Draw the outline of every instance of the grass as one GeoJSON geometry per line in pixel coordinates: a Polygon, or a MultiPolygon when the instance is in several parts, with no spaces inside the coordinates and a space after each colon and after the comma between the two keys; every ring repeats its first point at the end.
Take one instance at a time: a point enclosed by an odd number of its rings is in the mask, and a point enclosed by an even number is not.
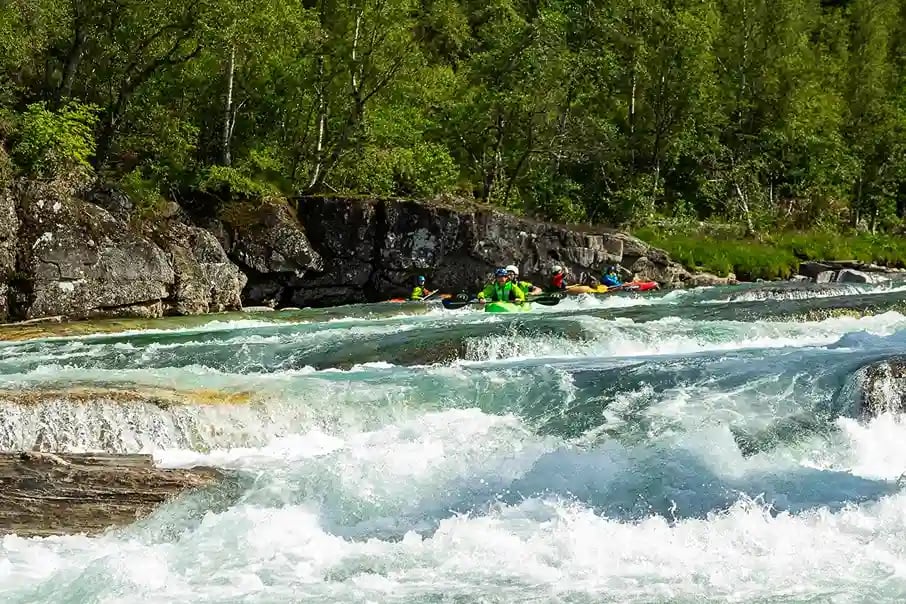
{"type": "Polygon", "coordinates": [[[642,228],[635,231],[635,235],[650,244],[665,250],[676,260],[688,268],[702,270],[723,276],[732,271],[741,280],[788,278],[797,273],[799,263],[803,261],[853,260],[893,267],[906,267],[906,237],[888,234],[840,233],[825,231],[789,231],[764,234],[757,238],[745,238],[740,229],[732,226],[703,228],[693,223],[684,227],[658,228],[642,228]]]}

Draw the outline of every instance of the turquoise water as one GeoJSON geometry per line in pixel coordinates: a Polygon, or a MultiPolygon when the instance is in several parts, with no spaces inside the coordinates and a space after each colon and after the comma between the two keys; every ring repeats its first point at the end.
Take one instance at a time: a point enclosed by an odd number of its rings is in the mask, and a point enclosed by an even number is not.
{"type": "Polygon", "coordinates": [[[906,469],[906,425],[896,413],[861,420],[856,403],[862,366],[901,354],[906,342],[903,288],[868,287],[826,288],[759,286],[578,299],[513,315],[406,305],[376,305],[243,316],[229,315],[181,328],[171,320],[145,331],[44,339],[0,345],[0,389],[13,392],[92,388],[97,401],[0,405],[0,447],[151,453],[161,466],[211,465],[227,470],[231,479],[212,490],[180,498],[132,526],[97,537],[0,538],[0,599],[4,602],[250,602],[895,602],[906,598],[906,496],[897,482],[906,469]],[[113,402],[104,389],[184,391],[189,402],[171,405],[113,402]],[[250,399],[242,404],[216,404],[233,393],[250,399]],[[204,404],[191,404],[192,393],[204,391],[204,404]]]}

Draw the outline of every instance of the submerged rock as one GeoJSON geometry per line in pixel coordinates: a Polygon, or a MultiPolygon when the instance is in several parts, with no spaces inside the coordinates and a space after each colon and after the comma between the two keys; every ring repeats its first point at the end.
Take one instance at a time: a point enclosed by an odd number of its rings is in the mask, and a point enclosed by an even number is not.
{"type": "Polygon", "coordinates": [[[15,534],[21,537],[44,536],[86,533],[93,536],[109,528],[127,525],[153,512],[155,508],[185,491],[211,486],[224,476],[214,468],[200,467],[189,469],[163,469],[154,467],[151,455],[122,455],[21,452],[17,453],[0,453],[0,534],[15,534]]]}
{"type": "Polygon", "coordinates": [[[851,269],[844,269],[837,272],[836,281],[842,283],[871,283],[876,282],[876,278],[864,272],[851,269]]]}
{"type": "Polygon", "coordinates": [[[861,371],[862,382],[859,403],[861,414],[866,417],[871,417],[886,413],[901,413],[906,411],[906,357],[897,357],[869,365],[861,371]]]}
{"type": "Polygon", "coordinates": [[[139,384],[104,385],[86,385],[69,385],[60,388],[0,389],[0,404],[28,405],[106,403],[115,404],[148,404],[164,409],[176,405],[224,405],[247,404],[253,400],[253,393],[245,391],[228,391],[205,388],[183,389],[147,386],[139,384]]]}

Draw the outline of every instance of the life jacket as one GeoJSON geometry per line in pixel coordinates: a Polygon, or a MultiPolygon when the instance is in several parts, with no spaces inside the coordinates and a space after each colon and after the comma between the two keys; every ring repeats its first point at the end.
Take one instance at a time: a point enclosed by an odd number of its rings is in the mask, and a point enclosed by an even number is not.
{"type": "Polygon", "coordinates": [[[560,273],[553,276],[551,283],[554,289],[565,289],[565,273],[560,273]]]}
{"type": "Polygon", "coordinates": [[[616,275],[612,273],[608,273],[603,276],[602,282],[609,287],[616,287],[622,285],[622,283],[616,275]]]}
{"type": "Polygon", "coordinates": [[[513,290],[513,283],[508,281],[503,284],[502,286],[496,282],[492,284],[492,301],[513,301],[518,298],[513,290]]]}

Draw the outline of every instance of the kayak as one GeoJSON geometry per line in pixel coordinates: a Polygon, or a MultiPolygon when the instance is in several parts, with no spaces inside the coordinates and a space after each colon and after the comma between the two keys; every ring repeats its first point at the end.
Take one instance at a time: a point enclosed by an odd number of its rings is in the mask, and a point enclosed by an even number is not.
{"type": "Polygon", "coordinates": [[[578,285],[568,286],[565,291],[569,294],[600,294],[613,293],[619,291],[648,291],[659,287],[657,282],[654,281],[640,282],[628,282],[620,286],[610,288],[604,285],[600,285],[596,287],[592,287],[583,285],[578,285]]]}
{"type": "Polygon", "coordinates": [[[632,282],[626,283],[616,289],[634,291],[648,291],[654,289],[658,289],[659,287],[658,283],[654,281],[648,281],[646,282],[632,282]]]}
{"type": "Polygon", "coordinates": [[[388,303],[425,303],[443,300],[444,299],[448,299],[453,296],[450,294],[442,294],[438,296],[433,296],[428,299],[424,300],[414,300],[407,298],[392,298],[385,301],[388,303]]]}
{"type": "Polygon", "coordinates": [[[526,312],[531,310],[531,303],[516,304],[511,302],[500,301],[498,302],[489,302],[485,304],[485,312],[505,313],[506,312],[526,312]]]}

